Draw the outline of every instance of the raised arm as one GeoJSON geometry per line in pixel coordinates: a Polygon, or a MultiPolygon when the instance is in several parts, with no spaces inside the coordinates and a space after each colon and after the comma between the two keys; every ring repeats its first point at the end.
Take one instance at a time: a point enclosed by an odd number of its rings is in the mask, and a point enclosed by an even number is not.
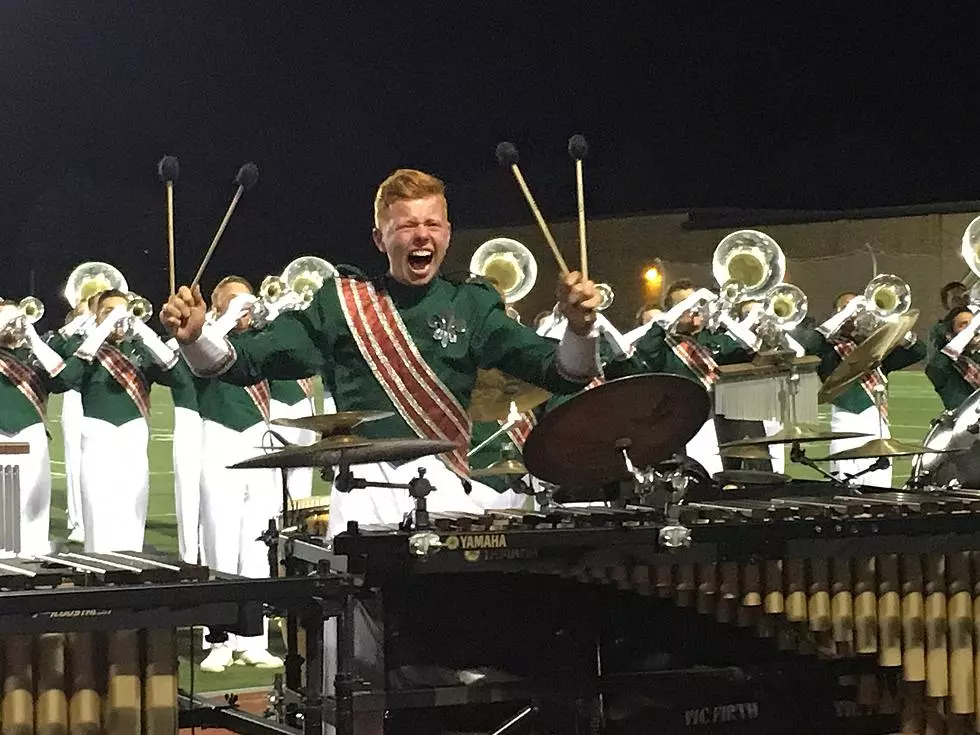
{"type": "Polygon", "coordinates": [[[205,303],[198,287],[192,291],[183,286],[164,306],[160,314],[163,325],[178,341],[182,353],[193,373],[201,377],[221,376],[226,381],[242,385],[250,385],[262,379],[297,379],[321,372],[326,358],[332,351],[332,344],[322,303],[324,293],[322,289],[307,310],[284,313],[263,330],[246,332],[229,337],[211,332],[204,326],[205,303]]]}

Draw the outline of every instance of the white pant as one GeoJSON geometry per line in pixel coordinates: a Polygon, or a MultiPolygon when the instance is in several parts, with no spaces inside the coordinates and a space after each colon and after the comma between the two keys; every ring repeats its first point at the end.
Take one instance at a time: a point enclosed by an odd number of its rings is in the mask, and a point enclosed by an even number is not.
{"type": "Polygon", "coordinates": [[[142,550],[143,546],[147,509],[149,472],[147,455],[148,427],[146,420],[140,417],[118,427],[106,421],[83,416],[81,438],[81,494],[86,552],[142,550]]]}
{"type": "MultiPolygon", "coordinates": [[[[294,468],[287,471],[287,485],[290,497],[294,499],[309,498],[312,494],[313,468],[294,468]]],[[[305,399],[293,405],[289,405],[279,401],[271,401],[271,418],[301,418],[311,416],[315,413],[313,399],[305,399]]],[[[281,426],[272,426],[273,430],[289,442],[296,445],[307,446],[317,441],[318,435],[315,431],[281,426]]],[[[281,485],[281,473],[277,471],[277,480],[281,485]]]]}
{"type": "Polygon", "coordinates": [[[31,555],[50,553],[49,531],[51,492],[51,482],[48,440],[44,425],[37,423],[11,435],[0,433],[0,441],[25,442],[30,445],[30,453],[21,455],[0,455],[0,465],[19,467],[20,501],[20,553],[31,555]]]}
{"type": "Polygon", "coordinates": [[[67,516],[69,529],[79,528],[83,530],[82,519],[80,482],[81,464],[81,421],[83,414],[81,394],[77,391],[73,390],[63,393],[61,420],[64,448],[64,459],[67,493],[67,516]]]}
{"type": "Polygon", "coordinates": [[[722,471],[723,465],[719,450],[713,414],[708,419],[697,433],[687,444],[685,450],[687,456],[701,464],[710,476],[722,471]]]}
{"type": "Polygon", "coordinates": [[[172,446],[175,499],[179,550],[180,558],[191,565],[198,562],[200,531],[201,461],[202,447],[203,421],[197,412],[187,408],[175,407],[172,446]]]}
{"type": "MultiPolygon", "coordinates": [[[[433,492],[426,497],[428,510],[434,512],[462,512],[480,514],[486,509],[500,506],[500,493],[481,483],[473,482],[470,494],[466,494],[461,480],[436,457],[430,456],[396,467],[389,463],[360,465],[351,468],[355,478],[378,482],[407,483],[418,475],[419,467],[426,469],[425,479],[433,484],[433,492]]],[[[370,488],[332,493],[328,529],[329,538],[346,529],[348,521],[356,521],[365,525],[390,525],[399,523],[407,513],[414,509],[414,502],[407,489],[381,488],[370,488]]]]}
{"type": "MultiPolygon", "coordinates": [[[[203,441],[201,501],[201,522],[204,557],[208,565],[217,571],[253,578],[265,578],[270,576],[267,545],[257,539],[267,528],[269,520],[278,516],[281,509],[281,493],[277,486],[274,469],[248,470],[228,469],[228,465],[261,454],[266,431],[266,424],[257,424],[241,433],[206,419],[203,423],[203,441]]],[[[267,646],[267,634],[248,638],[231,636],[230,641],[236,650],[264,650],[267,646]]]]}
{"type": "MultiPolygon", "coordinates": [[[[785,472],[785,444],[774,444],[769,446],[769,450],[773,472],[781,474],[785,472]]],[[[771,436],[779,432],[782,428],[782,422],[775,420],[763,420],[766,436],[771,436]]]]}
{"type": "MultiPolygon", "coordinates": [[[[831,411],[831,430],[843,432],[860,432],[871,436],[848,439],[842,439],[831,442],[830,449],[831,454],[865,444],[874,437],[891,438],[887,420],[879,421],[879,413],[876,406],[872,406],[857,414],[851,413],[832,406],[831,411]]],[[[892,466],[862,475],[854,480],[854,484],[888,488],[892,487],[892,466]]],[[[862,470],[874,463],[876,459],[857,459],[830,463],[830,471],[851,474],[862,470]]]]}

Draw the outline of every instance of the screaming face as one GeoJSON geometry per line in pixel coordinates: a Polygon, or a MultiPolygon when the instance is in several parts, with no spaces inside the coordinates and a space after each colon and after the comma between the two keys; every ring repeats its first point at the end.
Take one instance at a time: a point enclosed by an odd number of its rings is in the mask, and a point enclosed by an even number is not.
{"type": "Polygon", "coordinates": [[[373,239],[379,250],[387,255],[389,262],[389,273],[397,281],[406,285],[421,286],[430,282],[438,272],[449,246],[451,228],[448,220],[447,205],[444,196],[437,195],[413,200],[398,200],[392,203],[384,213],[373,233],[373,239]]]}

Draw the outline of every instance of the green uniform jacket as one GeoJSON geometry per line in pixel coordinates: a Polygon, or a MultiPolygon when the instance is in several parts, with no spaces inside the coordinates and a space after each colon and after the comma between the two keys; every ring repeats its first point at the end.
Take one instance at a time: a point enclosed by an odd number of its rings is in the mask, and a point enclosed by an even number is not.
{"type": "Polygon", "coordinates": [[[296,380],[270,380],[271,399],[292,406],[307,399],[306,393],[301,386],[296,380]]]}
{"type": "MultiPolygon", "coordinates": [[[[532,384],[554,392],[571,392],[582,385],[559,375],[556,365],[556,345],[508,317],[498,293],[490,286],[478,283],[455,284],[439,277],[424,287],[407,287],[384,276],[374,281],[378,289],[388,291],[420,355],[464,408],[468,407],[478,368],[496,368],[532,384]],[[443,346],[434,336],[435,330],[430,322],[441,317],[452,317],[456,323],[456,341],[443,346]]],[[[395,412],[392,417],[362,424],[357,431],[370,438],[414,436],[363,359],[343,315],[336,286],[332,282],[320,289],[308,309],[281,314],[267,329],[242,335],[232,342],[237,352],[237,361],[221,378],[244,386],[260,379],[296,379],[320,373],[334,396],[338,411],[378,410],[395,412]]]]}
{"type": "Polygon", "coordinates": [[[952,359],[936,349],[929,358],[926,367],[925,372],[942,402],[946,410],[956,410],[975,390],[963,377],[952,359]]]}
{"type": "Polygon", "coordinates": [[[203,420],[214,422],[234,431],[242,432],[260,423],[264,423],[265,419],[244,387],[238,386],[218,378],[207,379],[194,376],[183,359],[171,370],[171,389],[174,395],[193,396],[192,400],[184,401],[186,408],[190,402],[203,420]]]}
{"type": "Polygon", "coordinates": [[[179,361],[171,371],[170,386],[174,407],[186,409],[199,413],[198,392],[197,379],[192,374],[184,359],[180,357],[179,361]]]}
{"type": "MultiPolygon", "coordinates": [[[[0,432],[9,435],[15,434],[29,427],[44,422],[34,405],[20,390],[16,385],[0,373],[0,432]]],[[[2,351],[14,357],[25,366],[32,369],[46,392],[40,397],[46,401],[47,393],[60,393],[71,389],[61,376],[53,378],[40,366],[33,364],[31,350],[26,346],[12,349],[3,349],[2,351]]]]}
{"type": "MultiPolygon", "coordinates": [[[[841,358],[834,346],[819,332],[814,329],[803,332],[796,336],[808,354],[817,356],[822,360],[817,371],[821,381],[826,380],[841,363],[841,358]]],[[[911,347],[901,346],[893,350],[882,363],[881,369],[885,375],[912,365],[926,358],[928,347],[921,341],[916,341],[911,347]]],[[[862,386],[860,381],[855,381],[843,393],[831,403],[844,411],[857,414],[873,406],[874,402],[862,386]]]]}
{"type": "MultiPolygon", "coordinates": [[[[65,361],[65,368],[59,376],[69,387],[81,393],[84,416],[102,420],[119,427],[134,419],[141,418],[142,414],[127,392],[97,359],[90,363],[72,354],[62,353],[65,361]]],[[[169,387],[173,379],[173,370],[167,371],[154,362],[150,353],[137,338],[128,338],[115,345],[139,370],[147,384],[158,383],[169,387]]],[[[70,347],[75,341],[69,340],[62,347],[70,347]]]]}

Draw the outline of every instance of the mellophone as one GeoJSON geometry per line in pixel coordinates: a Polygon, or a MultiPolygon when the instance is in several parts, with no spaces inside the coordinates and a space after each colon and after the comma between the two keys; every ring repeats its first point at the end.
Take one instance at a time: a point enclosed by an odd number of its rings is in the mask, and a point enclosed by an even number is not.
{"type": "Polygon", "coordinates": [[[935,732],[939,722],[953,733],[980,730],[980,493],[963,492],[921,495],[881,491],[858,496],[833,496],[827,483],[801,482],[777,489],[775,498],[723,500],[687,505],[680,520],[691,529],[692,543],[688,548],[666,550],[661,542],[662,517],[652,508],[564,508],[531,513],[493,511],[484,516],[433,515],[431,531],[439,536],[424,554],[418,551],[408,530],[352,528],[334,540],[334,551],[347,555],[352,569],[382,587],[388,579],[405,575],[476,574],[498,573],[551,575],[673,601],[676,607],[754,632],[771,647],[829,661],[876,660],[879,670],[858,675],[857,703],[883,714],[901,715],[901,733],[935,732]]]}
{"type": "MultiPolygon", "coordinates": [[[[206,709],[191,695],[178,691],[176,634],[179,627],[208,626],[212,636],[233,633],[252,636],[261,632],[266,602],[309,621],[334,614],[330,599],[342,606],[347,584],[340,575],[284,579],[247,579],[213,573],[207,567],[187,564],[171,557],[135,552],[87,553],[61,552],[43,556],[0,558],[0,676],[3,682],[2,732],[60,732],[177,733],[178,721],[237,730],[236,721],[247,716],[231,710],[206,709]]],[[[316,706],[307,716],[311,732],[320,732],[316,706]]],[[[306,666],[315,669],[323,659],[307,654],[306,666]]],[[[250,732],[262,729],[252,721],[250,732]]]]}

